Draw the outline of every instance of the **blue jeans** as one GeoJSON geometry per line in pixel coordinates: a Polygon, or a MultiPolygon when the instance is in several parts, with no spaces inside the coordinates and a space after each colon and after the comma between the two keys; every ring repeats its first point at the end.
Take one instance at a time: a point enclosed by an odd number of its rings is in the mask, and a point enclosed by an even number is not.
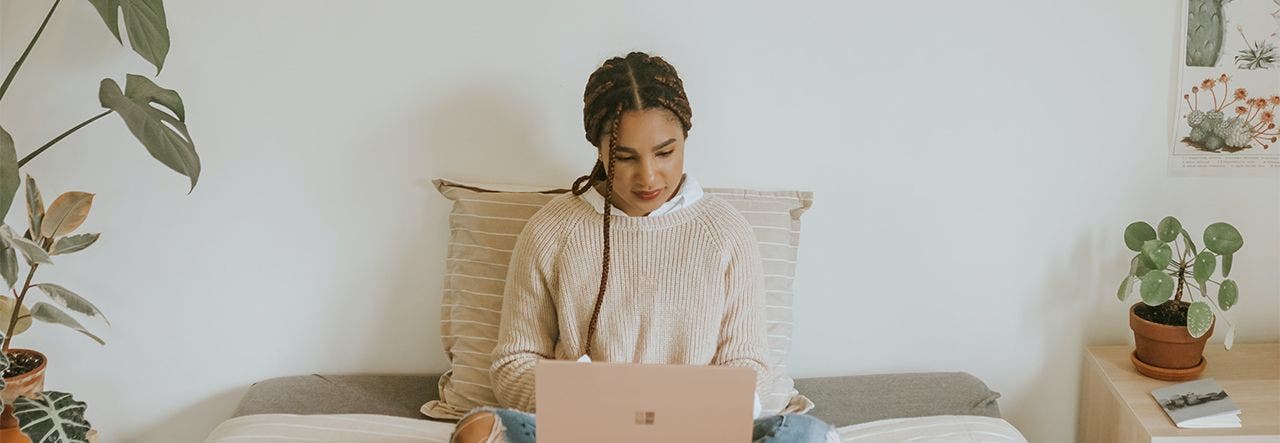
{"type": "MultiPolygon", "coordinates": [[[[798,443],[823,442],[828,432],[832,430],[832,426],[810,415],[787,414],[768,416],[754,420],[752,438],[752,443],[798,443]]],[[[482,408],[495,413],[505,429],[506,440],[510,443],[534,443],[536,432],[535,415],[511,409],[500,409],[482,408]]]]}

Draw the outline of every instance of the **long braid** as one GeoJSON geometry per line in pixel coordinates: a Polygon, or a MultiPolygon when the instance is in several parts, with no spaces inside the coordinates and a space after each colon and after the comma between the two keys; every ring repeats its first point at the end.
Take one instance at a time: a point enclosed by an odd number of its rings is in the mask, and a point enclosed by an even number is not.
{"type": "Polygon", "coordinates": [[[610,233],[614,170],[616,159],[614,155],[614,150],[617,145],[618,133],[622,112],[623,105],[619,102],[610,134],[610,140],[607,154],[609,159],[606,178],[605,204],[603,214],[603,251],[601,280],[588,329],[587,341],[584,345],[584,355],[590,355],[606,289],[610,266],[610,251],[611,237],[610,233]]]}
{"type": "Polygon", "coordinates": [[[584,344],[584,354],[590,355],[598,325],[610,270],[611,218],[615,158],[614,151],[618,143],[621,120],[625,112],[655,108],[668,110],[680,121],[686,139],[691,125],[691,110],[683,85],[674,67],[661,58],[640,52],[631,52],[625,57],[614,57],[602,64],[589,78],[584,94],[584,125],[586,138],[593,145],[600,143],[603,130],[609,130],[609,142],[606,148],[607,165],[598,159],[589,174],[579,177],[570,187],[574,196],[583,194],[602,181],[605,185],[604,195],[602,273],[597,295],[584,344]]]}

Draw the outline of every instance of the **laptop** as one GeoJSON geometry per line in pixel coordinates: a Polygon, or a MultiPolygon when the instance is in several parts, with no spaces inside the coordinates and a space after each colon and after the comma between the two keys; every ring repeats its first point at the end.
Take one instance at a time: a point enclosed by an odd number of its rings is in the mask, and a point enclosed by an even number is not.
{"type": "Polygon", "coordinates": [[[537,364],[535,382],[538,441],[559,443],[592,442],[749,442],[752,435],[755,373],[747,368],[735,367],[609,363],[585,363],[541,359],[537,364]]]}

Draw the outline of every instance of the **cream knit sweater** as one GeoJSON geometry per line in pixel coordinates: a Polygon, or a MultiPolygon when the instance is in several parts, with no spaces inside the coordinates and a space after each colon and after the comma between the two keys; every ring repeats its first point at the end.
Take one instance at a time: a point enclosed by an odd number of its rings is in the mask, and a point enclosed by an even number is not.
{"type": "MultiPolygon", "coordinates": [[[[755,370],[757,395],[765,393],[768,374],[762,273],[759,253],[750,225],[730,204],[708,194],[687,208],[656,217],[612,216],[610,275],[590,359],[599,362],[742,366],[755,370]]],[[[496,397],[502,406],[531,412],[535,411],[534,368],[539,359],[574,360],[581,356],[600,280],[603,241],[601,215],[579,197],[567,193],[550,201],[530,219],[516,242],[508,273],[498,337],[491,372],[496,397]]]]}

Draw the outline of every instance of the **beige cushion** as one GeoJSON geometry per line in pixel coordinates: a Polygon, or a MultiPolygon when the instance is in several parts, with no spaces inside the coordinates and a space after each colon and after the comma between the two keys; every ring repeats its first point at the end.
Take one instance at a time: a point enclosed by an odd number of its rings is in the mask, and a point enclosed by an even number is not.
{"type": "MultiPolygon", "coordinates": [[[[493,186],[471,186],[436,178],[433,182],[443,196],[454,202],[449,221],[451,231],[441,305],[441,332],[444,349],[452,367],[439,380],[440,399],[426,403],[420,410],[428,417],[456,420],[475,406],[497,406],[489,375],[492,349],[495,345],[507,268],[516,238],[530,217],[555,196],[568,191],[562,189],[542,191],[493,186]]],[[[765,413],[807,411],[813,404],[797,393],[786,367],[791,344],[793,284],[800,230],[800,216],[812,205],[812,193],[800,191],[763,191],[723,188],[705,188],[704,192],[722,198],[738,209],[752,226],[760,248],[765,279],[769,358],[773,387],[762,401],[765,413]]]]}

